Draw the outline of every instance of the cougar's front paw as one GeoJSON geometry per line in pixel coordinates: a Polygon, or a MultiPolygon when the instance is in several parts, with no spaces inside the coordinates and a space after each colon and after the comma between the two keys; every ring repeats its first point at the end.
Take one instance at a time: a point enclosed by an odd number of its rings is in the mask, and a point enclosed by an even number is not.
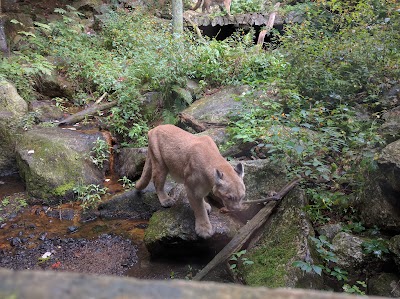
{"type": "Polygon", "coordinates": [[[162,206],[162,207],[167,208],[168,208],[174,205],[176,200],[175,199],[171,197],[168,197],[162,200],[160,200],[160,202],[162,206]]]}
{"type": "Polygon", "coordinates": [[[207,223],[197,224],[196,222],[195,232],[196,230],[197,235],[205,239],[210,238],[214,233],[214,231],[212,227],[211,223],[207,223]]]}

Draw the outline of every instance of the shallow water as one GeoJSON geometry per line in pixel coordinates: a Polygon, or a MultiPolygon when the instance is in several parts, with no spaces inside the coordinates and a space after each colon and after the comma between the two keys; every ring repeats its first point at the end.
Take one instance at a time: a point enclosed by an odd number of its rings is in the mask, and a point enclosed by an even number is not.
{"type": "MultiPolygon", "coordinates": [[[[170,279],[177,278],[184,279],[193,276],[209,261],[210,257],[195,257],[191,256],[175,258],[152,259],[143,242],[145,230],[148,220],[134,220],[116,219],[108,220],[95,217],[89,221],[83,222],[80,217],[81,209],[78,203],[68,203],[53,207],[38,205],[24,207],[21,212],[14,213],[11,218],[3,222],[0,226],[0,257],[18,254],[26,258],[13,259],[12,269],[28,269],[23,264],[32,265],[32,258],[36,259],[44,253],[42,248],[45,241],[57,239],[68,240],[74,239],[79,240],[85,239],[90,240],[97,240],[105,234],[119,236],[132,242],[137,248],[137,262],[127,268],[123,275],[148,279],[170,279]],[[38,250],[37,254],[32,254],[32,250],[38,250]]],[[[24,194],[25,189],[23,181],[17,176],[1,177],[0,194],[0,200],[14,198],[18,198],[24,194]]],[[[111,193],[115,194],[123,190],[116,178],[110,178],[106,185],[111,193]]],[[[98,263],[99,271],[102,271],[101,266],[104,250],[99,249],[98,261],[93,259],[92,263],[98,263]]],[[[45,270],[51,270],[54,265],[49,264],[45,270]]],[[[3,262],[0,258],[0,268],[3,262]]],[[[4,265],[9,267],[10,263],[4,265]]],[[[96,255],[92,258],[96,260],[96,255]]],[[[103,273],[107,273],[106,268],[103,273]]],[[[86,271],[83,267],[82,272],[86,271]]]]}

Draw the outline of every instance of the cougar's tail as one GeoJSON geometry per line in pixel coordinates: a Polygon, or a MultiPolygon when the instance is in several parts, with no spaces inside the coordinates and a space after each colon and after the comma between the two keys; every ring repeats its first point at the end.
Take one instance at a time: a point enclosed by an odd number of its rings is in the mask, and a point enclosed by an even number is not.
{"type": "Polygon", "coordinates": [[[191,10],[195,11],[196,10],[200,7],[203,1],[204,0],[198,0],[198,2],[196,4],[191,10]]]}
{"type": "Polygon", "coordinates": [[[152,169],[151,160],[149,157],[150,153],[148,151],[144,167],[142,174],[140,178],[135,184],[135,188],[138,190],[142,190],[146,188],[149,183],[151,179],[152,173],[152,169]]]}

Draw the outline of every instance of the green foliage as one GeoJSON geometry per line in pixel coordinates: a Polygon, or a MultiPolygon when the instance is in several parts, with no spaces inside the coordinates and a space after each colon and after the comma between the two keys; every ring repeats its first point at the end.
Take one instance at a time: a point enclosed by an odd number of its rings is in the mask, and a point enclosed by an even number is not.
{"type": "Polygon", "coordinates": [[[333,245],[328,241],[326,236],[322,235],[317,238],[311,236],[311,239],[313,242],[319,255],[322,259],[324,263],[323,265],[314,265],[308,262],[300,261],[296,261],[292,263],[292,266],[299,268],[303,271],[309,273],[314,272],[321,276],[323,270],[326,274],[330,275],[339,281],[348,281],[348,272],[336,266],[331,266],[338,261],[336,255],[333,251],[333,245]]]}
{"type": "Polygon", "coordinates": [[[83,185],[81,184],[73,188],[74,193],[77,195],[77,200],[81,202],[81,204],[80,204],[84,211],[91,209],[96,208],[99,203],[101,200],[101,195],[103,195],[107,192],[107,188],[102,188],[101,186],[92,184],[88,185],[83,185]]]}
{"type": "Polygon", "coordinates": [[[94,143],[93,147],[90,152],[90,158],[93,163],[98,167],[101,169],[104,167],[104,162],[109,160],[110,152],[110,148],[106,141],[98,137],[96,141],[94,143]]]}
{"type": "Polygon", "coordinates": [[[287,66],[285,61],[281,55],[262,51],[253,46],[254,31],[246,33],[240,31],[223,41],[211,40],[205,43],[200,43],[197,47],[194,53],[192,68],[190,70],[190,75],[196,78],[201,79],[211,85],[232,85],[245,83],[252,85],[257,85],[262,82],[269,82],[277,80],[282,76],[287,66]]]}
{"type": "Polygon", "coordinates": [[[356,284],[354,285],[344,284],[342,288],[344,291],[345,292],[350,294],[365,295],[365,293],[367,286],[365,282],[366,281],[356,281],[356,284]],[[359,288],[361,287],[362,289],[359,288]]]}
{"type": "Polygon", "coordinates": [[[400,40],[400,15],[393,0],[380,1],[372,0],[359,1],[355,3],[350,1],[324,1],[315,2],[309,5],[305,12],[306,16],[305,21],[298,25],[292,24],[286,28],[286,33],[281,40],[291,67],[287,79],[298,87],[301,93],[316,100],[324,100],[333,102],[350,101],[368,102],[376,99],[383,86],[390,85],[399,75],[399,69],[397,65],[400,55],[398,48],[400,40]]]}
{"type": "MultiPolygon", "coordinates": [[[[12,45],[11,51],[13,55],[1,58],[0,63],[0,78],[8,79],[10,81],[14,83],[21,96],[27,101],[32,101],[34,94],[34,86],[38,79],[42,75],[50,75],[54,67],[42,54],[35,51],[37,48],[44,47],[42,43],[38,42],[37,36],[32,31],[20,31],[17,33],[21,36],[21,40],[18,45],[12,45]]],[[[9,22],[18,25],[23,28],[25,28],[24,24],[14,19],[9,22]]],[[[37,22],[33,23],[37,26],[45,25],[40,23],[37,22]]],[[[32,30],[34,28],[27,28],[28,30],[32,30]]]]}
{"type": "Polygon", "coordinates": [[[231,2],[231,13],[234,14],[239,14],[251,12],[258,12],[262,11],[263,1],[257,0],[235,0],[231,2]]]}
{"type": "Polygon", "coordinates": [[[247,251],[248,250],[241,250],[241,251],[234,253],[231,257],[229,261],[230,261],[230,269],[235,272],[237,271],[238,262],[241,262],[244,266],[253,265],[255,263],[242,255],[245,255],[247,251]]]}
{"type": "Polygon", "coordinates": [[[389,253],[388,245],[387,241],[381,238],[377,238],[379,239],[373,239],[365,241],[361,244],[363,248],[363,252],[367,254],[372,254],[377,257],[379,258],[383,258],[383,255],[389,253]]]}
{"type": "Polygon", "coordinates": [[[299,268],[303,271],[307,273],[310,273],[314,272],[319,275],[321,275],[323,270],[322,266],[316,265],[314,265],[308,262],[300,261],[296,261],[292,263],[292,266],[299,268]]]}

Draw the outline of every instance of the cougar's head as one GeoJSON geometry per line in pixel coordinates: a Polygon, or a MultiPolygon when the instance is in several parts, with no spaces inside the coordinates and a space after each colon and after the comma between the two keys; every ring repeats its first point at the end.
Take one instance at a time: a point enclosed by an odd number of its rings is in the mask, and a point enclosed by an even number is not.
{"type": "Polygon", "coordinates": [[[245,186],[243,182],[244,172],[244,166],[240,163],[234,168],[229,166],[229,167],[222,170],[217,168],[215,171],[215,183],[212,191],[214,195],[221,199],[224,205],[227,210],[242,210],[242,201],[245,196],[245,186]]]}

